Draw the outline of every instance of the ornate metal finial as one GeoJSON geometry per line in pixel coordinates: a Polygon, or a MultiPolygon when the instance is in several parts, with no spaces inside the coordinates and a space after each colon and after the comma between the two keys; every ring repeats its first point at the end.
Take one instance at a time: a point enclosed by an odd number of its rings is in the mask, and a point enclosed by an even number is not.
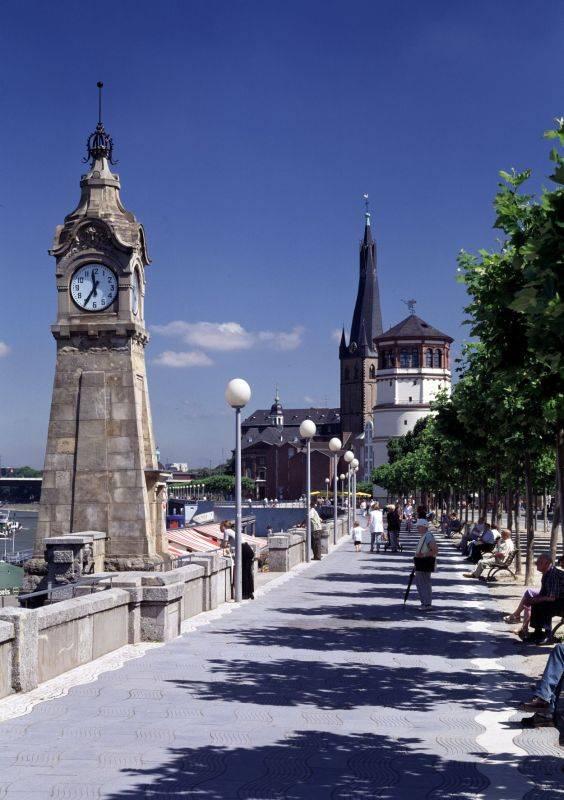
{"type": "Polygon", "coordinates": [[[412,299],[408,300],[402,300],[403,303],[407,305],[409,312],[411,315],[415,315],[415,306],[417,301],[415,299],[412,299]]]}
{"type": "Polygon", "coordinates": [[[370,225],[370,219],[369,200],[369,196],[366,192],[363,196],[365,207],[365,215],[366,225],[370,225]]]}
{"type": "Polygon", "coordinates": [[[92,166],[96,160],[103,157],[112,165],[117,163],[113,158],[113,140],[105,130],[102,120],[102,96],[103,82],[99,81],[97,84],[98,90],[98,103],[99,119],[95,130],[89,137],[87,141],[87,155],[83,160],[84,163],[90,162],[92,166]]]}

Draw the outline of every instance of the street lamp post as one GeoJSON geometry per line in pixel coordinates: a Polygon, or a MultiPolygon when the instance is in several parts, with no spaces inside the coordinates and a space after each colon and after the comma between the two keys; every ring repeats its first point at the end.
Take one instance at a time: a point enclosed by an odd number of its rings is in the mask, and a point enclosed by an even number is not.
{"type": "Polygon", "coordinates": [[[299,428],[300,437],[306,440],[306,561],[309,562],[311,558],[310,552],[311,546],[311,519],[310,515],[311,497],[311,440],[316,432],[316,425],[311,419],[304,419],[299,428]]]}
{"type": "Polygon", "coordinates": [[[328,498],[329,488],[330,482],[330,478],[328,477],[325,478],[326,490],[326,501],[328,498]]]}
{"type": "Polygon", "coordinates": [[[337,538],[337,527],[338,505],[338,501],[337,497],[338,493],[337,489],[338,473],[337,473],[339,453],[342,447],[342,443],[340,439],[334,436],[329,442],[329,448],[333,454],[333,491],[334,495],[333,500],[333,513],[334,527],[333,540],[336,544],[337,538]]]}
{"type": "Polygon", "coordinates": [[[248,383],[242,379],[237,378],[230,381],[226,387],[225,396],[227,402],[235,411],[235,491],[236,517],[235,540],[234,587],[235,602],[240,602],[242,598],[242,507],[241,484],[241,409],[249,402],[251,395],[251,389],[248,383]]]}
{"type": "Polygon", "coordinates": [[[344,459],[347,465],[347,528],[347,532],[349,532],[351,527],[350,512],[351,502],[351,463],[354,458],[354,453],[349,450],[344,454],[344,459]]]}
{"type": "Polygon", "coordinates": [[[351,461],[351,468],[353,473],[352,477],[353,481],[353,488],[352,505],[353,511],[352,522],[353,526],[356,519],[356,499],[357,477],[356,477],[359,467],[359,460],[355,458],[351,461]]]}

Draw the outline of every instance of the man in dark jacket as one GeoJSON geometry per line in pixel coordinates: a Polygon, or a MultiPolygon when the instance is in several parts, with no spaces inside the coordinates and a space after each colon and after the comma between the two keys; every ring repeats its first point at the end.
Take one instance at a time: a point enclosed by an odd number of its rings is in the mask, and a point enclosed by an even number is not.
{"type": "Polygon", "coordinates": [[[395,506],[389,506],[387,513],[387,528],[389,540],[392,552],[397,552],[399,545],[399,537],[401,526],[401,516],[397,505],[395,506]]]}

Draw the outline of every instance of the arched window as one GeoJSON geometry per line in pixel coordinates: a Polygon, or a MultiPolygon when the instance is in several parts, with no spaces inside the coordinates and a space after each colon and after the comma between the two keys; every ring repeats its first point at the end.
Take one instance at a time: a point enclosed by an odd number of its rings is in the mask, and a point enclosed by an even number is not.
{"type": "Polygon", "coordinates": [[[433,365],[433,353],[432,349],[429,348],[425,350],[425,366],[428,367],[432,367],[433,365]]]}
{"type": "Polygon", "coordinates": [[[345,367],[344,372],[344,380],[347,381],[350,379],[350,371],[348,367],[345,367]]]}
{"type": "Polygon", "coordinates": [[[405,368],[409,367],[409,355],[407,349],[401,349],[400,352],[400,367],[405,368]]]}
{"type": "Polygon", "coordinates": [[[369,368],[369,378],[371,379],[375,379],[376,375],[376,370],[374,365],[372,363],[369,368]]]}
{"type": "Polygon", "coordinates": [[[436,367],[440,368],[442,365],[442,354],[441,350],[437,348],[437,349],[434,350],[433,357],[433,366],[436,367]]]}
{"type": "Polygon", "coordinates": [[[417,368],[419,367],[419,350],[414,348],[411,352],[411,366],[417,368]]]}

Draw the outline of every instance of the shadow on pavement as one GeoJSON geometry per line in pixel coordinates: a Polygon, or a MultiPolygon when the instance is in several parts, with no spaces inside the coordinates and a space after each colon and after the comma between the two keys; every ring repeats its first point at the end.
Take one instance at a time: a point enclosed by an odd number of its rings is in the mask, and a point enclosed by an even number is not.
{"type": "MultiPolygon", "coordinates": [[[[139,780],[136,786],[104,795],[107,800],[132,800],[136,798],[201,798],[207,800],[351,800],[475,800],[489,787],[489,781],[467,757],[480,758],[484,753],[456,753],[457,745],[463,744],[460,739],[451,745],[451,752],[442,757],[425,752],[418,738],[397,738],[381,735],[344,735],[313,730],[299,731],[274,743],[251,749],[240,746],[209,746],[198,748],[172,748],[166,763],[153,767],[123,771],[139,780]]],[[[552,800],[561,796],[552,758],[531,757],[523,760],[527,774],[543,775],[542,800],[552,800]]],[[[489,796],[509,799],[504,787],[508,766],[494,762],[488,770],[493,782],[489,796]]],[[[540,800],[541,794],[534,790],[526,796],[528,800],[540,800]]]]}

